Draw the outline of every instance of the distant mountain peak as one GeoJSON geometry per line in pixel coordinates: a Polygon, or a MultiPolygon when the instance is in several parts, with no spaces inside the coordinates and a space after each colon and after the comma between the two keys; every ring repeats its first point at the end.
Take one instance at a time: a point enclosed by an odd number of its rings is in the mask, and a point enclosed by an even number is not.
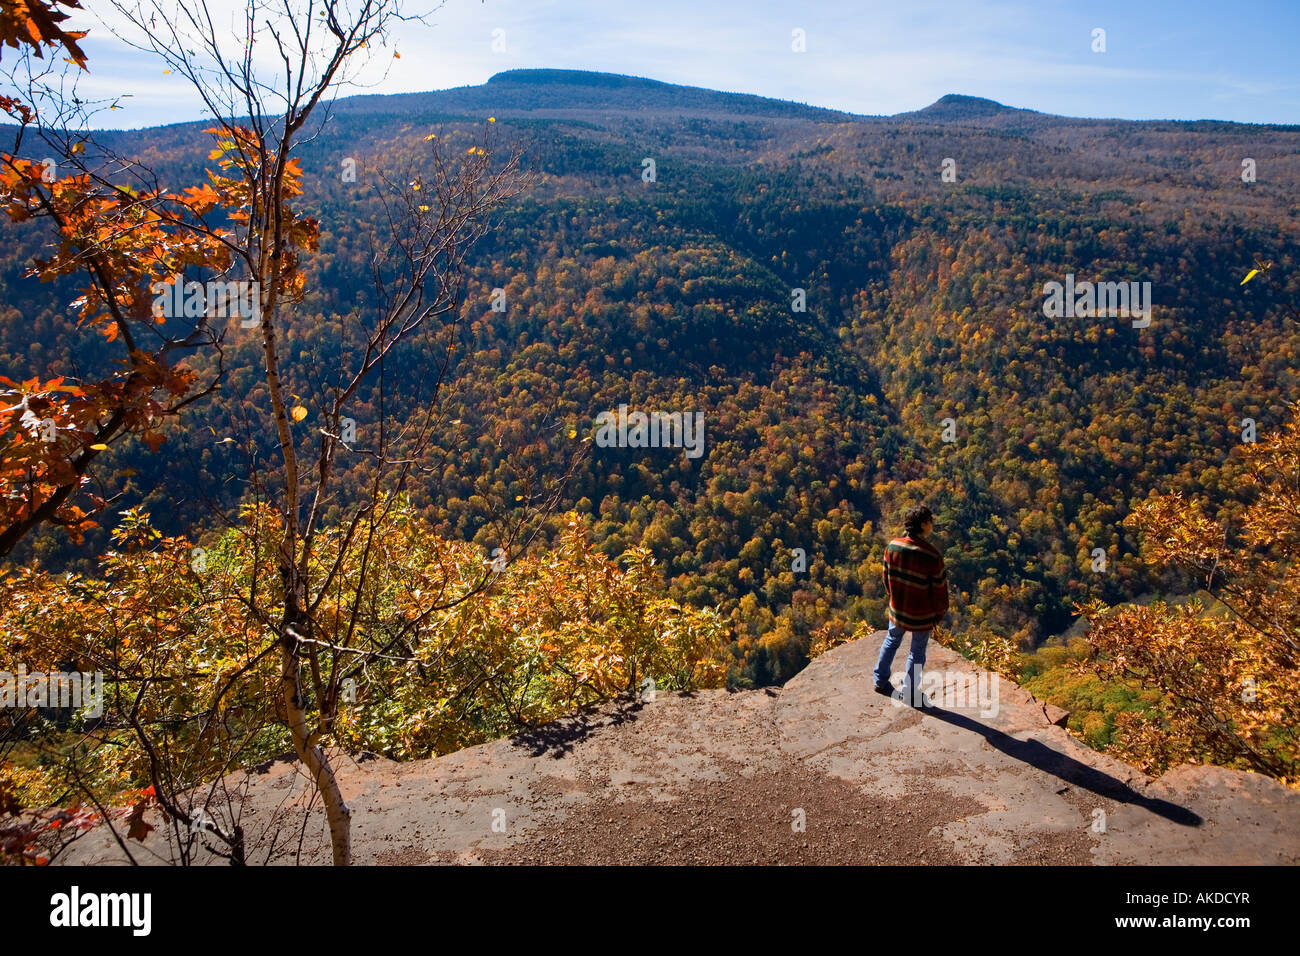
{"type": "Polygon", "coordinates": [[[1007,106],[990,99],[960,94],[947,94],[924,109],[916,111],[914,115],[923,115],[929,118],[946,119],[965,119],[1023,112],[1030,112],[1007,106]]]}
{"type": "Polygon", "coordinates": [[[627,75],[581,70],[537,68],[507,70],[493,75],[487,80],[487,84],[563,84],[593,87],[662,87],[671,85],[655,80],[627,75]]]}
{"type": "Polygon", "coordinates": [[[762,114],[836,121],[853,120],[853,115],[841,111],[746,93],[731,92],[679,84],[638,76],[582,70],[545,68],[526,68],[504,71],[493,75],[480,87],[469,87],[499,99],[513,97],[517,103],[527,103],[526,108],[573,108],[670,111],[701,110],[715,114],[726,113],[754,115],[762,114]],[[550,97],[544,104],[539,97],[550,97]]]}

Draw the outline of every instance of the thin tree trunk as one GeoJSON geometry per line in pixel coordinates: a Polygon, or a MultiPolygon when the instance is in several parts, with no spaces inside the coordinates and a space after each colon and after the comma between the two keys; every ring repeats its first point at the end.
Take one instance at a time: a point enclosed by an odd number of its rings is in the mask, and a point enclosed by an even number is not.
{"type": "Polygon", "coordinates": [[[281,681],[288,725],[296,752],[311,775],[322,797],[330,832],[334,864],[338,866],[351,865],[350,821],[351,811],[345,802],[334,771],[328,757],[322,748],[315,743],[308,731],[306,713],[303,706],[299,664],[292,635],[285,634],[282,644],[282,664],[281,681]]]}

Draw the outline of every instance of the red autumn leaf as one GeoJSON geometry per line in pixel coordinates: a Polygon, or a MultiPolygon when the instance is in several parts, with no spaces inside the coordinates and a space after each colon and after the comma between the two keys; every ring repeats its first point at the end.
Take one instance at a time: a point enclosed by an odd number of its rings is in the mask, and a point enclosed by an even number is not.
{"type": "Polygon", "coordinates": [[[143,815],[147,807],[147,800],[141,800],[135,804],[128,816],[128,838],[143,841],[149,832],[155,828],[143,820],[143,815]]]}

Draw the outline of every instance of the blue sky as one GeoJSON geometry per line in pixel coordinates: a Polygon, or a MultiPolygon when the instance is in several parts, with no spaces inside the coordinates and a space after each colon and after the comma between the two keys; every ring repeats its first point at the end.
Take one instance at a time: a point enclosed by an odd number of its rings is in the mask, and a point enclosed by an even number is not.
{"type": "MultiPolygon", "coordinates": [[[[815,0],[782,3],[752,0],[449,0],[430,16],[430,26],[405,26],[395,39],[400,58],[378,51],[368,75],[368,92],[408,92],[477,84],[506,69],[538,67],[597,70],[644,76],[669,82],[776,97],[867,114],[890,114],[924,107],[948,92],[982,96],[1015,106],[1072,116],[1233,120],[1300,124],[1300,0],[1108,2],[967,2],[815,0]],[[1106,52],[1093,52],[1093,30],[1105,29],[1106,52]],[[794,29],[805,31],[806,52],[791,49],[794,29]],[[504,51],[493,51],[493,30],[503,31],[504,51]]],[[[92,22],[86,47],[92,67],[81,88],[94,97],[130,92],[125,110],[112,114],[113,125],[142,126],[200,118],[200,106],[179,77],[163,75],[161,66],[122,44],[92,22]]],[[[212,0],[212,7],[227,11],[244,5],[238,0],[212,0]]],[[[427,0],[407,0],[408,10],[425,11],[437,6],[427,0]]],[[[82,0],[92,14],[109,10],[103,0],[82,0]]]]}

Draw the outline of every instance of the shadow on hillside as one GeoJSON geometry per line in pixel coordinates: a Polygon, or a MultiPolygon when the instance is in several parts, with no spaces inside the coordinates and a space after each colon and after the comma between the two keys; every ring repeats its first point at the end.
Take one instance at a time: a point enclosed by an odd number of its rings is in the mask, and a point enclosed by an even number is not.
{"type": "Polygon", "coordinates": [[[534,757],[548,755],[558,759],[572,752],[576,744],[584,740],[603,727],[618,726],[635,720],[645,705],[640,701],[633,698],[619,698],[612,705],[597,705],[574,715],[563,717],[537,727],[522,731],[509,738],[513,746],[527,748],[534,757]]]}
{"type": "Polygon", "coordinates": [[[1050,748],[1036,739],[1020,740],[959,713],[938,709],[927,715],[981,735],[996,749],[1039,770],[1053,775],[1073,785],[1106,798],[1140,807],[1180,825],[1196,827],[1205,821],[1195,812],[1166,800],[1145,796],[1125,783],[1095,768],[1050,748]]]}

